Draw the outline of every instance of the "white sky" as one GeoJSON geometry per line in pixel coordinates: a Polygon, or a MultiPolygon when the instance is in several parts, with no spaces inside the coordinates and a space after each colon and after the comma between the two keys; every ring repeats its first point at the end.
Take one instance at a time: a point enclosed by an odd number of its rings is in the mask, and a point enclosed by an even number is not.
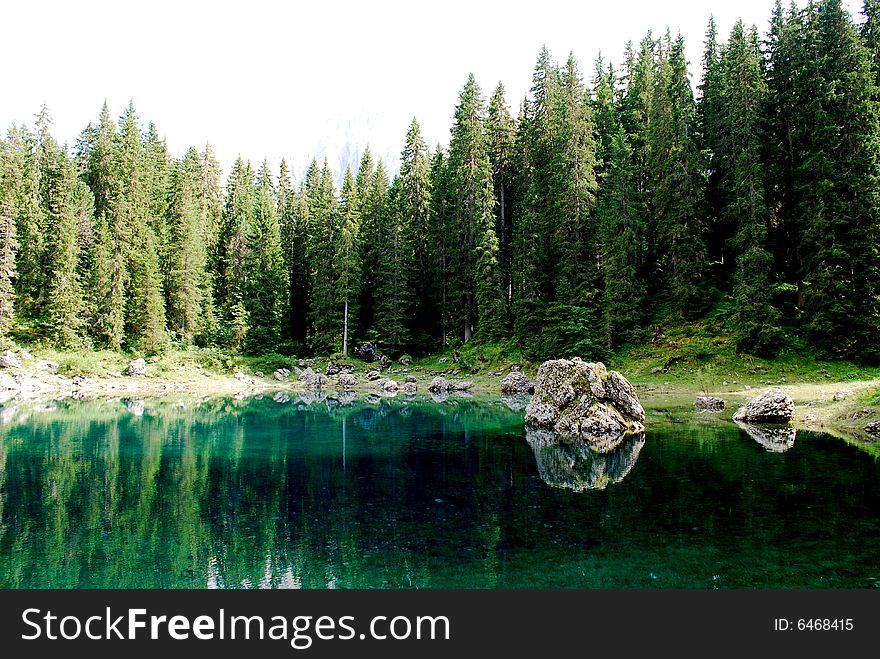
{"type": "MultiPolygon", "coordinates": [[[[627,40],[637,41],[650,29],[660,35],[668,27],[685,35],[694,83],[698,80],[703,37],[711,13],[724,39],[738,17],[766,32],[773,0],[600,0],[532,0],[528,3],[473,0],[430,2],[379,0],[308,2],[154,0],[150,2],[17,0],[0,6],[0,61],[4,62],[0,128],[14,121],[30,123],[44,101],[53,113],[55,137],[72,145],[79,132],[98,115],[105,97],[115,118],[133,98],[141,120],[155,122],[174,156],[211,141],[226,173],[238,154],[257,163],[267,156],[274,169],[283,155],[298,178],[313,156],[327,157],[334,170],[369,143],[374,154],[396,163],[408,124],[415,115],[430,146],[447,142],[457,96],[470,71],[474,73],[486,96],[503,80],[512,114],[527,90],[538,51],[545,42],[559,62],[573,52],[585,77],[592,77],[594,59],[600,51],[618,65],[627,40]]],[[[844,0],[855,14],[862,0],[844,0]]]]}

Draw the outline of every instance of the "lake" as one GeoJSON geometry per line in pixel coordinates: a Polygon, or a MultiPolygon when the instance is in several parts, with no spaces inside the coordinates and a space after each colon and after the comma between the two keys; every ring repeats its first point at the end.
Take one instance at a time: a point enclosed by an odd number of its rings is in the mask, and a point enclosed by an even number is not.
{"type": "Polygon", "coordinates": [[[591,452],[588,446],[522,430],[522,400],[455,397],[437,403],[430,398],[305,398],[281,393],[256,399],[114,400],[4,403],[0,419],[0,588],[867,588],[880,586],[880,460],[858,447],[821,433],[798,432],[796,438],[753,436],[731,422],[696,414],[685,400],[675,405],[648,401],[648,430],[604,456],[591,452]]]}

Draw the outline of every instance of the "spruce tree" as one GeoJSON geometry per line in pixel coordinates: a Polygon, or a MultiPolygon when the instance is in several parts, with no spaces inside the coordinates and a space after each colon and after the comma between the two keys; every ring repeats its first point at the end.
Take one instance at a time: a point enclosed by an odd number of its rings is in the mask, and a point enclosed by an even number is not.
{"type": "Polygon", "coordinates": [[[339,206],[339,225],[336,239],[334,265],[337,275],[336,290],[338,299],[337,303],[343,306],[342,354],[348,355],[349,337],[354,328],[352,322],[357,316],[356,304],[358,300],[360,279],[360,256],[359,252],[360,212],[356,184],[350,168],[346,168],[339,206]]]}
{"type": "Polygon", "coordinates": [[[18,174],[14,165],[14,155],[11,151],[13,146],[0,140],[0,336],[4,336],[9,330],[13,321],[15,312],[15,291],[14,286],[17,276],[16,259],[19,248],[15,218],[15,201],[13,197],[18,174]]]}
{"type": "Polygon", "coordinates": [[[169,329],[182,341],[190,342],[210,324],[207,316],[212,306],[209,301],[211,294],[207,268],[208,249],[205,233],[207,223],[203,215],[203,194],[202,189],[203,175],[201,158],[196,150],[191,147],[174,169],[172,174],[169,240],[167,251],[168,269],[166,275],[166,288],[169,329]]]}
{"type": "Polygon", "coordinates": [[[676,312],[682,318],[692,317],[701,310],[706,298],[705,283],[703,279],[705,260],[705,229],[702,206],[705,182],[698,144],[693,137],[695,130],[695,111],[693,95],[688,78],[682,36],[673,41],[668,34],[659,60],[658,77],[650,108],[648,141],[649,165],[652,186],[651,211],[656,227],[657,242],[656,249],[658,273],[676,312]]]}
{"type": "Polygon", "coordinates": [[[430,239],[432,191],[430,173],[430,164],[427,147],[421,136],[418,122],[413,119],[407,132],[404,149],[401,154],[400,177],[400,196],[397,210],[400,214],[400,220],[406,227],[412,238],[412,248],[413,252],[411,281],[416,305],[413,310],[412,339],[417,340],[420,347],[430,347],[429,334],[431,330],[432,301],[429,291],[430,264],[433,260],[434,245],[430,239]]]}
{"type": "Polygon", "coordinates": [[[715,169],[717,173],[720,219],[724,224],[738,227],[734,243],[736,255],[734,286],[736,339],[738,348],[761,354],[771,354],[779,348],[778,311],[773,307],[770,275],[773,262],[767,247],[769,212],[765,200],[765,171],[761,155],[763,135],[760,115],[766,101],[767,87],[761,71],[761,56],[755,30],[748,34],[740,20],[734,28],[720,62],[719,90],[710,119],[715,139],[715,169]]]}
{"type": "Polygon", "coordinates": [[[280,338],[282,317],[285,295],[285,276],[281,242],[281,231],[276,210],[276,201],[267,164],[265,160],[257,176],[253,218],[246,236],[247,245],[244,267],[244,304],[248,319],[248,327],[246,339],[246,350],[253,355],[274,351],[280,338]]]}
{"type": "Polygon", "coordinates": [[[462,339],[466,342],[470,340],[477,321],[476,277],[477,265],[476,260],[477,246],[488,228],[494,228],[494,191],[491,166],[488,156],[483,122],[485,109],[480,90],[473,75],[470,75],[462,91],[455,112],[449,151],[449,172],[452,225],[450,296],[453,317],[461,332],[462,339]]]}
{"type": "Polygon", "coordinates": [[[877,305],[880,282],[876,253],[880,208],[878,170],[880,163],[880,131],[877,90],[869,53],[840,0],[824,0],[808,7],[805,25],[805,51],[823,56],[805,58],[805,92],[802,104],[807,121],[798,127],[805,153],[794,175],[798,194],[796,213],[803,221],[801,256],[805,294],[804,305],[811,344],[824,354],[871,361],[880,360],[880,310],[877,305]]]}
{"type": "Polygon", "coordinates": [[[336,272],[334,248],[338,232],[337,191],[326,158],[323,166],[313,182],[307,178],[306,198],[308,205],[309,231],[309,242],[307,256],[310,270],[309,329],[309,345],[316,354],[329,354],[341,347],[342,327],[342,310],[338,308],[335,290],[336,272]]]}

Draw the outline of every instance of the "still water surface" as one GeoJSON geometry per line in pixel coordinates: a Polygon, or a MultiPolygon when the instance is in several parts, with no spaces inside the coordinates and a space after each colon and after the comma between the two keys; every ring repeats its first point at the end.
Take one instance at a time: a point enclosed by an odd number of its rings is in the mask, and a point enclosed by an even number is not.
{"type": "Polygon", "coordinates": [[[437,403],[429,399],[288,400],[282,395],[255,400],[107,401],[5,404],[0,413],[0,587],[9,588],[540,588],[868,588],[880,586],[880,461],[866,451],[824,434],[799,432],[794,442],[773,443],[751,436],[731,422],[703,418],[684,406],[669,410],[649,409],[648,433],[625,442],[610,456],[598,456],[585,447],[523,432],[521,402],[463,398],[437,403]]]}

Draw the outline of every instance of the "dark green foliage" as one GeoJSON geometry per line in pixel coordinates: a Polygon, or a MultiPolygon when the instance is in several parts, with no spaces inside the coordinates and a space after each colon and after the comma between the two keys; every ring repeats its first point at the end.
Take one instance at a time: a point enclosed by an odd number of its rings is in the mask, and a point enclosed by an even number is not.
{"type": "Polygon", "coordinates": [[[170,343],[222,346],[257,354],[347,351],[354,340],[374,340],[388,353],[431,353],[472,339],[512,347],[533,360],[572,354],[594,359],[643,340],[651,329],[707,313],[735,340],[737,350],[761,355],[802,347],[825,355],[880,361],[880,225],[879,2],[866,0],[860,30],[838,0],[818,0],[786,10],[777,0],[763,50],[757,32],[737,23],[727,43],[720,43],[714,21],[707,30],[698,100],[694,100],[681,37],[646,38],[626,48],[621,74],[600,58],[589,90],[573,57],[557,66],[546,47],[539,53],[528,95],[512,118],[500,83],[486,106],[476,79],[470,75],[457,101],[449,145],[429,152],[414,119],[406,134],[399,173],[393,178],[366,148],[356,173],[346,172],[338,195],[330,165],[313,162],[296,183],[283,160],[274,185],[265,162],[258,174],[240,157],[224,180],[211,148],[173,157],[155,125],[142,126],[131,103],[116,123],[107,107],[79,135],[72,156],[52,138],[50,113],[42,107],[33,127],[13,126],[0,144],[0,332],[18,336],[19,323],[45,342],[157,353],[170,343]]]}
{"type": "Polygon", "coordinates": [[[705,261],[705,226],[703,218],[704,171],[700,159],[699,146],[693,138],[696,128],[695,109],[684,56],[684,43],[681,37],[673,40],[667,35],[658,59],[657,80],[649,114],[650,126],[648,136],[649,169],[653,188],[650,201],[650,216],[653,222],[657,275],[665,290],[652,292],[668,293],[680,317],[689,317],[700,311],[705,300],[705,284],[703,280],[705,261]]]}
{"type": "Polygon", "coordinates": [[[448,193],[450,217],[451,243],[449,247],[449,300],[451,320],[465,342],[470,340],[478,320],[476,295],[477,279],[477,247],[487,229],[494,229],[495,199],[491,164],[489,160],[484,125],[485,106],[480,89],[472,74],[463,88],[455,111],[448,157],[448,193]]]}
{"type": "Polygon", "coordinates": [[[767,87],[762,75],[761,58],[756,31],[747,33],[742,22],[738,22],[722,55],[710,90],[712,113],[705,117],[713,135],[714,151],[713,170],[717,179],[719,215],[723,225],[738,227],[733,242],[736,264],[733,286],[737,348],[757,354],[772,354],[779,349],[778,311],[773,307],[770,275],[772,267],[772,259],[767,248],[769,213],[765,200],[765,172],[761,155],[763,133],[760,113],[766,101],[767,87]]]}
{"type": "Polygon", "coordinates": [[[280,336],[283,308],[285,301],[285,276],[281,240],[281,231],[276,210],[276,202],[268,168],[268,162],[264,162],[257,177],[252,220],[247,229],[243,269],[244,279],[241,285],[244,295],[243,301],[248,321],[245,345],[246,351],[251,354],[273,353],[280,336]]]}

